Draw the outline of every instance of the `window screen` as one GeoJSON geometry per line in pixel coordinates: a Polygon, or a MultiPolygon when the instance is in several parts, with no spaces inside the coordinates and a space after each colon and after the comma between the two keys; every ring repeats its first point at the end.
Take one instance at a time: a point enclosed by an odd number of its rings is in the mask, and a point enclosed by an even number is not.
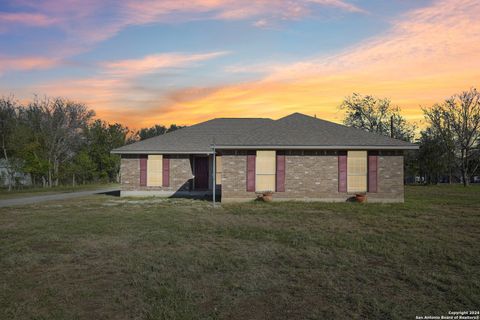
{"type": "Polygon", "coordinates": [[[347,160],[347,192],[367,192],[367,151],[348,151],[347,160]]]}
{"type": "Polygon", "coordinates": [[[162,155],[148,155],[147,172],[147,186],[162,186],[163,180],[162,175],[163,163],[163,159],[162,155]]]}
{"type": "Polygon", "coordinates": [[[216,164],[215,162],[216,168],[216,176],[215,181],[216,179],[216,184],[219,185],[221,184],[222,174],[222,157],[220,156],[216,156],[216,164]]]}
{"type": "Polygon", "coordinates": [[[275,191],[276,177],[275,178],[276,170],[276,151],[257,151],[256,156],[256,191],[260,192],[267,191],[275,191]]]}

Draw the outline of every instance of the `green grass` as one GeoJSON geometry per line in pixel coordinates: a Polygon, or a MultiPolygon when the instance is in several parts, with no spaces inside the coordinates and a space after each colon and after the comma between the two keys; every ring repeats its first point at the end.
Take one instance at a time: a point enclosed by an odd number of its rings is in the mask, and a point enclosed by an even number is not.
{"type": "Polygon", "coordinates": [[[440,315],[452,310],[478,310],[480,303],[480,187],[441,186],[437,187],[407,187],[405,204],[397,204],[261,203],[223,205],[213,210],[208,202],[190,200],[128,199],[103,196],[0,209],[0,319],[347,319],[414,319],[416,315],[440,315]]]}
{"type": "Polygon", "coordinates": [[[22,189],[15,189],[10,191],[6,188],[0,188],[0,200],[5,199],[10,199],[24,197],[62,193],[68,193],[72,192],[89,190],[101,188],[112,188],[119,187],[119,184],[113,184],[95,184],[77,185],[74,187],[70,185],[68,186],[61,186],[48,188],[34,187],[26,187],[22,189]]]}

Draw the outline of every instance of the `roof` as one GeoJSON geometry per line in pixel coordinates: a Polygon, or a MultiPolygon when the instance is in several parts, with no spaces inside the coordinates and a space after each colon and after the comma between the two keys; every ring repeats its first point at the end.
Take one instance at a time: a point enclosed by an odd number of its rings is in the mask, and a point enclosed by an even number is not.
{"type": "Polygon", "coordinates": [[[212,144],[233,145],[239,140],[241,136],[246,134],[250,131],[263,126],[274,121],[266,118],[217,118],[211,120],[177,130],[158,136],[147,139],[115,149],[111,152],[120,154],[133,153],[210,153],[212,144]]]}
{"type": "Polygon", "coordinates": [[[111,151],[116,153],[211,153],[211,146],[214,142],[218,149],[253,149],[257,148],[274,149],[418,149],[417,145],[358,129],[315,118],[299,113],[294,113],[288,116],[275,120],[263,118],[218,118],[125,146],[111,151]]]}

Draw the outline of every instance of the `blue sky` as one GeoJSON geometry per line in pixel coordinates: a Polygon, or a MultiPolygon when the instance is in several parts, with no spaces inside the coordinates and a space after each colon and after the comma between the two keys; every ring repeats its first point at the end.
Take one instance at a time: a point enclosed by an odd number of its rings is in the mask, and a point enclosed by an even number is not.
{"type": "Polygon", "coordinates": [[[34,94],[62,96],[87,103],[101,117],[113,122],[122,122],[132,127],[171,122],[189,124],[216,116],[263,116],[278,117],[294,111],[316,114],[335,121],[342,120],[337,110],[342,98],[354,92],[388,97],[403,108],[407,116],[416,122],[421,118],[420,105],[438,101],[457,91],[478,85],[478,73],[462,59],[479,55],[478,23],[479,4],[471,0],[417,1],[269,0],[245,2],[227,0],[157,1],[31,0],[5,0],[0,6],[0,94],[13,94],[24,102],[31,99],[34,94]]]}

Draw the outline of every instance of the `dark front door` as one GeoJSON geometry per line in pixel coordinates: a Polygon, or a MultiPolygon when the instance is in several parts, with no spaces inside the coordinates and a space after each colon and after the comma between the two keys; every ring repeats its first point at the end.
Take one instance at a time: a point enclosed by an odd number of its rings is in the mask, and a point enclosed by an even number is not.
{"type": "Polygon", "coordinates": [[[196,157],[194,158],[195,178],[195,189],[198,190],[206,190],[208,189],[209,171],[209,164],[208,157],[196,157]]]}

